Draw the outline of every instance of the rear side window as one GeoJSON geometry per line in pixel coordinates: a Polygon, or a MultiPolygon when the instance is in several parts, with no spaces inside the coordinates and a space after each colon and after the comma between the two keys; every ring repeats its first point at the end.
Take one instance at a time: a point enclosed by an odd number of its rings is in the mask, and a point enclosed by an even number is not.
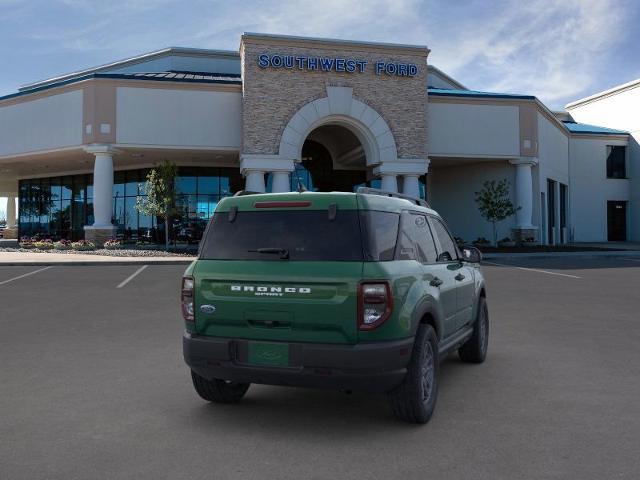
{"type": "Polygon", "coordinates": [[[397,253],[397,259],[402,260],[408,260],[413,259],[423,263],[431,263],[436,261],[436,249],[426,216],[418,213],[409,212],[405,212],[402,216],[399,246],[397,253]]]}
{"type": "Polygon", "coordinates": [[[448,231],[442,222],[442,221],[437,218],[432,217],[431,221],[434,233],[437,237],[441,246],[441,249],[439,261],[451,261],[458,258],[457,248],[453,240],[448,231]]]}
{"type": "Polygon", "coordinates": [[[361,214],[361,220],[365,234],[366,244],[365,243],[367,260],[372,261],[390,261],[394,259],[394,255],[398,234],[399,218],[399,214],[390,212],[372,211],[363,211],[361,214]]]}
{"type": "Polygon", "coordinates": [[[357,211],[338,211],[334,219],[330,220],[327,210],[281,211],[239,211],[231,221],[227,212],[214,213],[202,245],[200,258],[215,260],[268,260],[281,261],[281,254],[265,253],[263,249],[275,249],[287,251],[289,261],[363,261],[363,248],[358,213],[357,211]],[[263,253],[257,252],[262,248],[263,253]]]}

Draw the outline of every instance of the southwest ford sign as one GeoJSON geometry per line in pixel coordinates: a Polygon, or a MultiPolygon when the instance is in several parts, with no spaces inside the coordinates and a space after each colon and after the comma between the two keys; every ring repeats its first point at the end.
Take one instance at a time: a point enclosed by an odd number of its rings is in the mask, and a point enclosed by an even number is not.
{"type": "Polygon", "coordinates": [[[372,67],[368,67],[368,61],[356,59],[351,59],[328,57],[314,57],[271,54],[262,54],[258,56],[258,65],[260,68],[287,69],[294,70],[336,72],[340,72],[354,74],[360,74],[365,72],[368,68],[372,68],[376,75],[382,75],[412,77],[418,74],[418,67],[414,64],[379,61],[374,62],[372,67]]]}

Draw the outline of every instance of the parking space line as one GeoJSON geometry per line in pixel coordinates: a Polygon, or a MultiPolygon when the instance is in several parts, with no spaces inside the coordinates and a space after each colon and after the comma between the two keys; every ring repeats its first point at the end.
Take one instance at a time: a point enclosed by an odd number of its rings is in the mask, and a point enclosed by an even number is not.
{"type": "Polygon", "coordinates": [[[120,289],[126,285],[144,270],[149,266],[147,265],[143,265],[131,275],[121,282],[116,288],[120,289]]]}
{"type": "Polygon", "coordinates": [[[582,277],[574,275],[555,272],[544,270],[530,268],[514,266],[514,265],[503,264],[492,262],[484,261],[481,263],[498,266],[509,267],[522,270],[548,274],[553,275],[567,277],[577,279],[583,278],[582,277]]]}
{"type": "Polygon", "coordinates": [[[52,268],[52,266],[48,266],[31,272],[26,273],[22,275],[0,282],[0,285],[2,285],[21,279],[52,268]]]}

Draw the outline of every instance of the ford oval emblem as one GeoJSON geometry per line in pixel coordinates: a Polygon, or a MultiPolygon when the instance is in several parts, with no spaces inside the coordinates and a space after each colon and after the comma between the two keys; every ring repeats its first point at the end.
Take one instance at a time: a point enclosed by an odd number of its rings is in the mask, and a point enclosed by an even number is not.
{"type": "Polygon", "coordinates": [[[212,305],[202,305],[200,308],[200,310],[204,313],[211,314],[215,312],[216,308],[212,305]]]}

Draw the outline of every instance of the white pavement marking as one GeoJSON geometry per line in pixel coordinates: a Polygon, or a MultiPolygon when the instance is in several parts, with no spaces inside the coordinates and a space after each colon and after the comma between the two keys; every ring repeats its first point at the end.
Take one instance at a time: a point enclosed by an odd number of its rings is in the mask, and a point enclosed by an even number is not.
{"type": "Polygon", "coordinates": [[[624,258],[624,260],[627,260],[636,262],[640,262],[640,259],[636,258],[624,258]]]}
{"type": "Polygon", "coordinates": [[[550,275],[554,275],[572,278],[579,279],[582,277],[573,275],[537,269],[521,267],[505,264],[496,263],[492,262],[484,261],[481,263],[498,266],[509,267],[522,270],[548,274],[550,275]]]}
{"type": "Polygon", "coordinates": [[[24,278],[48,269],[52,268],[52,266],[49,266],[42,268],[22,275],[0,282],[0,286],[14,281],[20,279],[24,278]]]}
{"type": "Polygon", "coordinates": [[[141,267],[119,284],[116,288],[121,288],[128,284],[128,283],[144,270],[148,267],[148,265],[144,265],[141,267]]]}

